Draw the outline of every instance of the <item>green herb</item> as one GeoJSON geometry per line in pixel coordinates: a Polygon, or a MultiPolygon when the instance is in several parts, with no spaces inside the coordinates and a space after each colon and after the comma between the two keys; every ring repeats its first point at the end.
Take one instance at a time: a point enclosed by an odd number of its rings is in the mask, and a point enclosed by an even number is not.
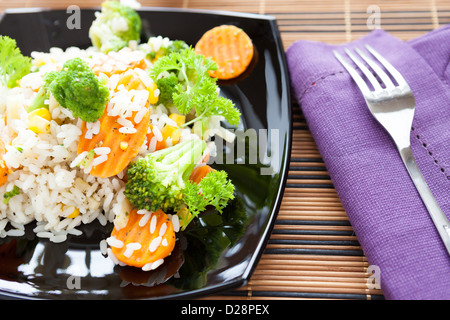
{"type": "Polygon", "coordinates": [[[240,112],[235,107],[231,100],[220,96],[218,93],[217,79],[210,77],[209,71],[217,69],[217,65],[212,60],[201,55],[196,54],[193,48],[188,48],[177,52],[173,52],[157,60],[150,71],[151,77],[161,85],[161,79],[168,77],[169,79],[160,89],[161,93],[164,97],[171,96],[174,104],[181,113],[187,114],[194,110],[197,117],[184,125],[185,126],[190,125],[197,121],[206,119],[212,116],[222,116],[232,125],[237,125],[240,121],[240,112]],[[177,83],[173,82],[177,79],[177,83]]]}
{"type": "Polygon", "coordinates": [[[185,229],[190,222],[202,212],[204,212],[207,206],[214,206],[219,213],[222,213],[223,209],[227,206],[229,200],[234,199],[234,186],[231,181],[227,177],[227,173],[224,171],[211,171],[197,184],[190,181],[187,182],[183,192],[183,202],[186,204],[191,215],[183,224],[182,229],[185,229]]]}
{"type": "Polygon", "coordinates": [[[31,58],[22,55],[20,49],[18,48],[15,40],[10,38],[7,36],[0,36],[0,84],[6,87],[11,88],[18,86],[18,83],[21,78],[29,73],[31,69],[31,58]]]}
{"type": "Polygon", "coordinates": [[[20,194],[20,190],[17,186],[13,186],[15,187],[9,192],[4,193],[3,198],[4,198],[3,202],[5,203],[3,204],[8,204],[11,198],[15,196],[20,194]]]}

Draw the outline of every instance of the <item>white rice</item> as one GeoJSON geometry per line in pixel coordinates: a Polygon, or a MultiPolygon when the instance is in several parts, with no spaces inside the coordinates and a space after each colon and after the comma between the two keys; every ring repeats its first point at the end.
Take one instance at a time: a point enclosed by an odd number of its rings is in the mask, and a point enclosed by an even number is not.
{"type": "Polygon", "coordinates": [[[151,241],[151,242],[149,246],[149,251],[151,252],[155,252],[160,245],[162,240],[162,238],[163,237],[159,236],[155,238],[151,241]]]}
{"type": "Polygon", "coordinates": [[[174,214],[175,215],[172,215],[171,221],[173,225],[174,230],[176,233],[179,232],[180,228],[180,224],[178,215],[174,214]]]}
{"type": "Polygon", "coordinates": [[[146,108],[142,108],[141,110],[137,112],[134,118],[135,123],[138,124],[140,123],[146,114],[147,113],[147,109],[146,108]]]}
{"type": "Polygon", "coordinates": [[[163,140],[163,137],[161,132],[158,126],[153,126],[153,130],[152,131],[154,135],[155,139],[156,137],[157,142],[159,142],[163,140]]]}
{"type": "Polygon", "coordinates": [[[159,232],[159,236],[162,236],[160,237],[164,236],[165,232],[166,234],[167,228],[167,223],[163,223],[160,228],[159,232]]]}
{"type": "Polygon", "coordinates": [[[164,263],[164,259],[158,259],[160,260],[156,260],[155,263],[154,261],[151,267],[151,270],[154,270],[164,263]]]}
{"type": "Polygon", "coordinates": [[[124,244],[123,242],[117,239],[113,236],[110,237],[106,239],[106,241],[107,244],[112,247],[118,248],[122,248],[124,244]]]}
{"type": "Polygon", "coordinates": [[[134,127],[133,122],[131,122],[131,121],[124,118],[118,118],[117,122],[124,127],[130,127],[130,128],[134,127]]]}
{"type": "Polygon", "coordinates": [[[141,218],[139,222],[139,226],[142,227],[146,225],[150,219],[152,215],[150,212],[148,212],[144,214],[142,218],[141,218]]]}
{"type": "Polygon", "coordinates": [[[97,155],[106,155],[110,153],[111,152],[111,148],[107,147],[96,147],[98,148],[94,148],[94,153],[97,155]]]}
{"type": "Polygon", "coordinates": [[[106,161],[107,161],[108,157],[108,155],[107,154],[103,154],[93,159],[92,164],[92,166],[96,166],[106,161]]]}
{"type": "Polygon", "coordinates": [[[129,243],[126,245],[126,249],[123,253],[123,254],[125,257],[130,258],[135,250],[137,250],[141,248],[143,246],[139,243],[135,242],[136,243],[129,243]]]}
{"type": "Polygon", "coordinates": [[[121,133],[128,134],[132,134],[137,132],[137,130],[133,127],[122,127],[117,130],[121,133]]]}
{"type": "Polygon", "coordinates": [[[150,234],[153,234],[154,233],[156,229],[157,219],[156,215],[155,215],[153,216],[152,216],[149,228],[150,234]]]}
{"type": "MultiPolygon", "coordinates": [[[[8,115],[6,125],[0,120],[0,139],[4,141],[6,150],[3,159],[5,163],[11,170],[6,183],[0,187],[0,195],[13,190],[15,186],[20,189],[20,193],[9,200],[8,205],[0,200],[0,238],[11,236],[19,237],[25,235],[25,226],[31,222],[36,222],[36,226],[33,230],[37,237],[44,238],[56,243],[66,241],[69,235],[78,236],[83,233],[76,227],[98,220],[103,226],[112,221],[117,230],[125,226],[127,213],[132,209],[124,194],[125,183],[122,179],[125,174],[125,170],[113,177],[105,178],[97,178],[90,174],[92,169],[108,160],[112,149],[99,144],[93,149],[94,155],[91,161],[92,152],[84,151],[78,154],[77,150],[82,131],[83,121],[74,117],[71,111],[60,106],[52,94],[46,101],[51,117],[49,134],[36,134],[28,128],[29,121],[26,109],[34,98],[38,89],[42,86],[44,73],[60,70],[67,60],[77,57],[84,59],[106,84],[110,92],[110,100],[105,109],[106,115],[117,117],[118,131],[124,134],[132,134],[137,132],[135,125],[140,123],[148,113],[149,90],[143,89],[127,90],[123,83],[119,85],[120,78],[119,74],[106,75],[114,69],[135,74],[148,89],[153,83],[147,70],[136,69],[127,71],[128,66],[145,58],[143,51],[134,51],[128,48],[105,55],[92,48],[84,50],[73,47],[66,50],[51,48],[49,53],[35,52],[31,54],[34,63],[40,66],[38,71],[25,76],[21,81],[19,87],[6,91],[0,88],[0,112],[8,115]],[[76,208],[80,212],[72,216],[76,208]]],[[[177,126],[176,122],[168,117],[169,111],[162,105],[151,105],[150,120],[154,131],[149,128],[148,133],[154,133],[150,141],[145,140],[139,151],[140,156],[156,150],[157,142],[164,140],[161,131],[165,125],[177,126]]],[[[112,252],[111,248],[123,248],[126,244],[112,236],[100,242],[100,250],[103,255],[110,257],[115,264],[123,265],[112,252]]],[[[148,223],[151,234],[156,233],[157,217],[147,210],[139,210],[140,218],[139,224],[142,228],[148,223]]],[[[169,226],[165,222],[159,230],[158,235],[149,245],[149,251],[154,252],[161,246],[168,246],[168,241],[163,238],[169,226]]],[[[101,125],[100,120],[92,123],[86,123],[85,139],[91,139],[100,133],[101,125]]],[[[147,44],[156,52],[162,46],[167,47],[170,43],[169,38],[155,37],[147,44]]],[[[130,243],[125,246],[124,256],[131,257],[134,251],[142,248],[140,243],[130,243]]],[[[164,258],[144,266],[142,270],[154,270],[164,263],[164,258]]],[[[169,215],[176,233],[180,230],[178,215],[169,215]]],[[[181,141],[191,134],[189,129],[181,129],[181,141]]],[[[161,94],[157,88],[153,93],[156,98],[161,94]]],[[[172,140],[168,139],[165,144],[172,145],[172,140]]]]}
{"type": "Polygon", "coordinates": [[[102,241],[101,239],[99,246],[100,246],[100,250],[101,254],[106,256],[107,254],[108,245],[106,240],[104,238],[102,241]]]}
{"type": "MultiPolygon", "coordinates": [[[[142,269],[144,271],[149,271],[157,269],[160,266],[164,263],[164,259],[160,259],[150,263],[149,263],[143,266],[142,269]]],[[[158,282],[161,283],[162,281],[158,282]]]]}
{"type": "MultiPolygon", "coordinates": [[[[20,194],[10,198],[8,205],[0,201],[0,238],[8,236],[23,236],[24,226],[33,221],[37,222],[35,230],[36,235],[57,242],[65,241],[68,235],[81,235],[78,226],[97,220],[102,224],[114,221],[116,217],[130,209],[123,194],[124,186],[123,172],[116,177],[106,178],[97,178],[89,174],[93,167],[107,161],[111,149],[100,145],[94,149],[95,157],[84,168],[82,164],[88,155],[88,150],[78,154],[77,149],[81,133],[82,121],[72,115],[71,111],[61,107],[51,94],[47,102],[51,117],[49,134],[36,134],[28,128],[28,114],[25,109],[32,101],[43,82],[43,75],[50,71],[60,70],[65,61],[77,57],[84,59],[93,69],[104,66],[108,62],[112,67],[125,70],[127,65],[141,60],[145,55],[141,51],[135,52],[127,48],[109,55],[104,55],[91,48],[84,50],[73,47],[66,50],[52,48],[49,53],[35,52],[31,54],[34,63],[40,66],[39,71],[29,74],[22,79],[19,87],[6,91],[2,89],[0,96],[0,113],[8,114],[8,120],[6,125],[0,120],[0,138],[5,142],[6,152],[3,157],[6,165],[12,170],[6,183],[0,187],[0,195],[10,191],[16,186],[20,189],[20,194]],[[80,212],[76,217],[68,218],[76,207],[80,212]]],[[[98,77],[105,79],[113,101],[108,103],[107,110],[119,116],[118,121],[123,127],[118,129],[129,135],[136,131],[130,117],[134,114],[134,121],[141,122],[147,111],[148,90],[126,90],[122,84],[117,88],[120,77],[117,73],[109,77],[102,71],[98,77]]],[[[85,138],[90,139],[100,132],[100,120],[93,123],[86,123],[85,138]]],[[[148,75],[147,71],[136,69],[136,73],[144,84],[151,85],[153,81],[148,75]]],[[[144,154],[149,151],[145,142],[140,151],[144,154]]]]}

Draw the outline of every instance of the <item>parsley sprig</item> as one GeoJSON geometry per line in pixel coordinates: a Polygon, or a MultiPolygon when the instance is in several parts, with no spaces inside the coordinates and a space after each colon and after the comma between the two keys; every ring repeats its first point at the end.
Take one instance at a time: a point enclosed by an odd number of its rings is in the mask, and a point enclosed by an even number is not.
{"type": "Polygon", "coordinates": [[[209,173],[197,184],[190,181],[187,182],[183,191],[183,202],[186,204],[191,215],[183,224],[182,228],[184,229],[191,221],[201,213],[204,212],[207,206],[214,206],[219,213],[222,213],[223,209],[227,206],[228,201],[234,199],[234,191],[235,189],[233,183],[229,180],[225,171],[219,170],[217,171],[213,171],[209,173]]]}
{"type": "Polygon", "coordinates": [[[23,56],[14,39],[12,39],[7,36],[0,36],[0,85],[3,85],[4,87],[11,88],[18,86],[18,81],[24,76],[30,72],[32,66],[30,57],[23,56]]]}
{"type": "Polygon", "coordinates": [[[208,118],[215,115],[222,116],[228,121],[230,125],[237,125],[240,121],[240,112],[235,107],[232,101],[218,94],[219,90],[217,83],[217,79],[210,76],[209,71],[218,69],[216,63],[210,59],[195,53],[194,48],[187,48],[179,52],[174,52],[157,60],[150,71],[151,77],[157,82],[169,77],[173,80],[176,76],[177,81],[165,82],[161,89],[165,91],[160,94],[172,97],[173,103],[181,113],[187,114],[195,110],[196,117],[191,121],[185,124],[184,126],[190,125],[194,122],[208,118]]]}

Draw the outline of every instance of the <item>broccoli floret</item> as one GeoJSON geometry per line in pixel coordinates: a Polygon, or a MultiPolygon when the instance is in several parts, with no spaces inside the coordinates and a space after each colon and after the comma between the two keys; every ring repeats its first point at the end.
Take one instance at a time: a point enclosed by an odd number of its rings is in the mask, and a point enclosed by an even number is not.
{"type": "Polygon", "coordinates": [[[138,209],[143,209],[154,211],[160,209],[177,211],[183,204],[183,191],[188,180],[195,166],[202,156],[203,151],[206,147],[206,143],[198,138],[193,138],[180,142],[174,146],[151,153],[131,164],[127,172],[127,182],[125,188],[125,194],[132,205],[138,209]]]}
{"type": "Polygon", "coordinates": [[[173,93],[176,92],[176,87],[179,83],[178,78],[175,74],[171,73],[170,74],[170,75],[161,78],[156,81],[157,86],[160,91],[159,98],[159,103],[161,103],[166,106],[172,106],[173,104],[173,93]]]}
{"type": "Polygon", "coordinates": [[[48,72],[44,77],[44,82],[31,104],[27,109],[28,114],[29,113],[35,110],[42,108],[47,108],[48,110],[48,106],[45,102],[49,97],[49,86],[53,80],[57,77],[58,73],[59,72],[48,72]]]}
{"type": "Polygon", "coordinates": [[[75,58],[65,62],[61,71],[54,74],[50,74],[49,79],[53,79],[47,87],[61,106],[72,111],[73,117],[78,117],[87,122],[95,122],[103,115],[105,107],[109,98],[109,90],[103,83],[102,84],[89,67],[86,62],[79,58],[75,58]]]}
{"type": "MultiPolygon", "coordinates": [[[[151,51],[147,53],[147,57],[150,61],[154,62],[158,59],[169,54],[179,52],[185,49],[189,48],[189,47],[185,41],[179,40],[174,40],[169,42],[170,43],[166,46],[160,46],[157,51],[151,50],[151,51]]],[[[160,37],[151,37],[148,41],[149,46],[152,48],[154,47],[153,44],[154,39],[158,39],[160,37]]]]}
{"type": "Polygon", "coordinates": [[[142,23],[139,15],[135,10],[128,6],[124,5],[117,1],[110,1],[102,2],[102,10],[90,27],[89,34],[92,44],[102,52],[107,53],[110,51],[117,51],[127,46],[130,40],[138,41],[140,38],[142,23]]]}

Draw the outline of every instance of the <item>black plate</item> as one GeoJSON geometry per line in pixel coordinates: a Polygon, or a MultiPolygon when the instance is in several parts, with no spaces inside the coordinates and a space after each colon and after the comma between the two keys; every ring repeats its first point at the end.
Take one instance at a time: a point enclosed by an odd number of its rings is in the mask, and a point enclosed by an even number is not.
{"type": "MultiPolygon", "coordinates": [[[[0,240],[0,295],[7,297],[57,299],[130,299],[191,298],[219,292],[244,285],[249,279],[266,245],[280,205],[288,169],[291,141],[291,112],[289,84],[284,52],[275,19],[267,16],[213,11],[200,11],[159,8],[141,8],[139,12],[143,22],[143,40],[151,35],[160,35],[185,41],[193,46],[208,29],[223,24],[233,24],[243,29],[251,38],[255,47],[255,57],[246,73],[235,80],[221,83],[221,94],[233,100],[242,113],[241,130],[254,129],[259,147],[257,151],[249,142],[243,150],[237,147],[243,140],[252,140],[241,135],[234,145],[224,145],[222,156],[233,160],[233,164],[213,164],[214,167],[226,170],[236,187],[237,193],[236,200],[228,206],[222,217],[213,211],[206,212],[181,235],[174,252],[162,267],[153,272],[145,272],[131,268],[116,266],[99,252],[99,241],[109,236],[112,226],[101,227],[97,222],[81,227],[84,232],[82,236],[69,238],[65,243],[55,244],[35,237],[29,225],[25,237],[0,240]],[[256,160],[249,155],[260,152],[256,160]]],[[[64,10],[22,9],[7,11],[0,19],[0,34],[14,38],[24,54],[29,55],[33,51],[47,51],[52,47],[66,48],[70,46],[89,47],[88,30],[94,18],[95,9],[81,11],[81,28],[69,30],[66,23],[71,14],[64,10]]]]}

